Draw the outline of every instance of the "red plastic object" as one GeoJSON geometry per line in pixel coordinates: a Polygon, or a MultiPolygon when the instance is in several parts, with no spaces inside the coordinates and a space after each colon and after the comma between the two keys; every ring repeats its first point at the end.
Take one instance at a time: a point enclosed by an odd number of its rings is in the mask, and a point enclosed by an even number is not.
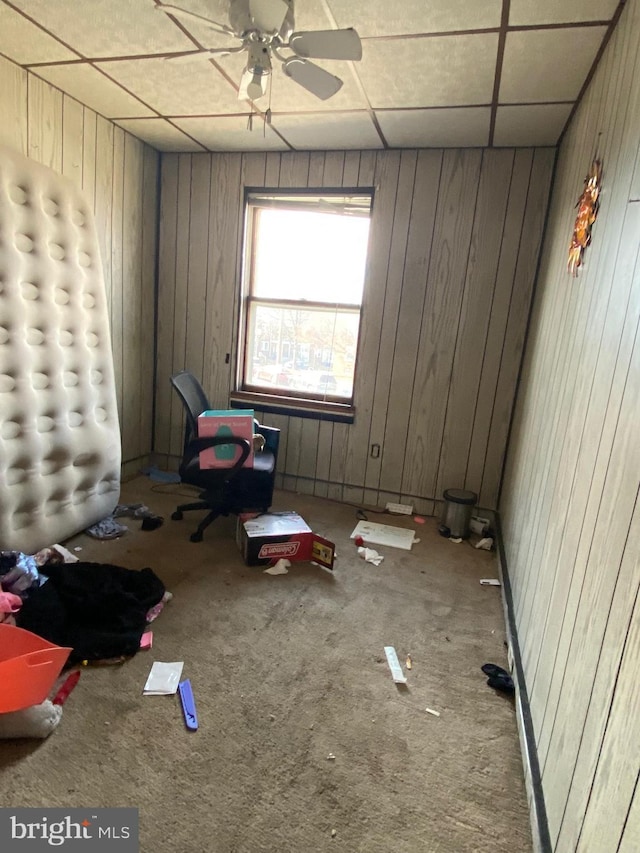
{"type": "Polygon", "coordinates": [[[356,546],[359,547],[363,546],[364,542],[363,537],[360,535],[356,535],[355,539],[354,540],[356,546]]]}
{"type": "Polygon", "coordinates": [[[10,625],[0,624],[0,713],[11,712],[42,703],[46,699],[72,650],[71,648],[57,646],[26,630],[10,625]]]}
{"type": "Polygon", "coordinates": [[[63,705],[79,681],[81,673],[78,669],[68,676],[52,700],[52,705],[63,705]]]}

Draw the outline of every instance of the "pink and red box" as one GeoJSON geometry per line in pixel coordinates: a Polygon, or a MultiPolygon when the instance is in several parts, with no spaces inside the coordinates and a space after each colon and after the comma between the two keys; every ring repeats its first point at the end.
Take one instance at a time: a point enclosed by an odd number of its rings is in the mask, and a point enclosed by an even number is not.
{"type": "MultiPolygon", "coordinates": [[[[233,436],[249,440],[251,448],[249,455],[243,464],[244,468],[252,468],[254,463],[253,435],[254,431],[254,410],[207,410],[198,417],[198,437],[233,436]]],[[[236,444],[222,444],[202,451],[199,455],[201,469],[231,468],[240,457],[242,451],[240,446],[236,444]]]]}

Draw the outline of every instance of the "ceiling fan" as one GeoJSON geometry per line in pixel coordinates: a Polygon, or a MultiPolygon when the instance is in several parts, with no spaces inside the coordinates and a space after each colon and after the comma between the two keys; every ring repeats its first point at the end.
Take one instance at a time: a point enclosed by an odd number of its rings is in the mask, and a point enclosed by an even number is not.
{"type": "Polygon", "coordinates": [[[241,40],[241,45],[235,47],[204,49],[185,54],[181,59],[246,52],[247,62],[239,86],[239,99],[255,101],[266,94],[274,57],[281,63],[285,74],[320,99],[325,100],[334,95],[342,86],[342,80],[309,60],[311,58],[345,60],[361,60],[362,48],[359,36],[354,28],[295,32],[293,0],[230,0],[229,26],[172,4],[158,3],[155,7],[171,16],[205,25],[214,31],[241,40]]]}

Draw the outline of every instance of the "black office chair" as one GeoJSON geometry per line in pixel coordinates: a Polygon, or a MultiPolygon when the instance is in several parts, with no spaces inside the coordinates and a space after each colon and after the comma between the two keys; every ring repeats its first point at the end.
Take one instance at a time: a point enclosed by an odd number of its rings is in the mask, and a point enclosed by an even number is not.
{"type": "Polygon", "coordinates": [[[242,467],[251,450],[250,440],[232,436],[198,438],[198,416],[203,412],[212,408],[199,382],[190,372],[185,370],[173,375],[170,381],[182,400],[186,411],[186,426],[183,456],[179,471],[182,482],[203,489],[197,501],[178,506],[172,516],[173,520],[182,520],[184,512],[194,510],[210,510],[190,538],[192,542],[202,541],[204,530],[219,516],[253,511],[266,512],[272,504],[280,429],[264,426],[255,421],[254,432],[263,436],[265,443],[263,450],[255,453],[253,468],[242,467]],[[201,469],[199,465],[199,453],[208,448],[229,443],[238,445],[243,449],[240,457],[230,468],[201,469]]]}

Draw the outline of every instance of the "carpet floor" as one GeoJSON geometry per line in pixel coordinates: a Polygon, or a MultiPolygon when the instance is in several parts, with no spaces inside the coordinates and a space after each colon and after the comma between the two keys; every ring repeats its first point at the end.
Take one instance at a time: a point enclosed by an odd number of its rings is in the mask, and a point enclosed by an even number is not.
{"type": "Polygon", "coordinates": [[[294,563],[287,575],[272,576],[243,564],[235,542],[235,519],[219,519],[198,545],[188,541],[199,514],[171,521],[172,508],[193,492],[182,486],[155,485],[144,476],[123,484],[121,503],[142,502],[166,520],[156,531],[141,531],[139,520],[123,519],[130,531],[118,540],[101,542],[81,534],[66,544],[83,560],[111,563],[135,569],[151,566],[174,596],[153,625],[153,648],[116,667],[87,667],[66,705],[60,725],[46,741],[0,742],[0,804],[7,806],[128,806],[140,809],[140,851],[151,853],[318,853],[337,850],[356,853],[527,853],[532,848],[513,700],[488,688],[480,665],[490,661],[506,667],[505,631],[499,588],[480,586],[479,579],[497,575],[495,555],[438,537],[435,518],[417,526],[410,517],[370,516],[371,520],[415,529],[421,540],[410,552],[376,546],[385,558],[379,568],[361,560],[350,536],[357,522],[355,507],[279,491],[273,509],[295,509],[317,533],[335,542],[338,556],[334,573],[307,563],[294,563]],[[154,661],[184,661],[183,677],[191,679],[200,723],[197,733],[185,730],[177,696],[142,697],[142,687],[154,661]],[[410,653],[413,663],[406,688],[394,685],[382,649],[393,644],[403,665],[410,653]]]}

